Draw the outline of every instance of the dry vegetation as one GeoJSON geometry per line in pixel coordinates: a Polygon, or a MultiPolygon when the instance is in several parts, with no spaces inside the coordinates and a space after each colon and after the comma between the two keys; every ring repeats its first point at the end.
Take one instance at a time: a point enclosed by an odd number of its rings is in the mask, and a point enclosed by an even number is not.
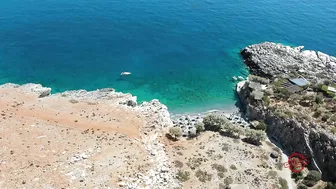
{"type": "MultiPolygon", "coordinates": [[[[334,94],[329,92],[327,93],[322,87],[326,85],[318,84],[310,84],[309,86],[303,87],[301,91],[294,93],[287,91],[288,90],[280,85],[287,81],[284,79],[277,79],[267,86],[263,100],[263,104],[273,111],[273,113],[279,117],[284,118],[295,118],[302,121],[313,121],[325,129],[329,130],[336,135],[336,98],[334,94]]],[[[330,85],[329,81],[324,82],[330,85]]]]}

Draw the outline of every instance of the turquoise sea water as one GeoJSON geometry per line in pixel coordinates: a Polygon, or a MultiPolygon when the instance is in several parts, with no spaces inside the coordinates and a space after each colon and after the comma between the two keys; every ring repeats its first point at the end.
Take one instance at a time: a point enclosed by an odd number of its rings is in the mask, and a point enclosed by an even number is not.
{"type": "Polygon", "coordinates": [[[20,84],[30,82],[39,83],[53,88],[53,93],[73,89],[82,89],[93,90],[99,88],[111,87],[123,92],[129,92],[137,96],[140,101],[156,98],[167,104],[170,110],[177,111],[196,109],[202,111],[209,109],[230,107],[235,103],[234,84],[231,80],[232,75],[241,75],[246,76],[247,72],[239,56],[239,50],[247,45],[264,41],[272,41],[295,45],[303,45],[308,49],[316,49],[336,56],[336,1],[332,0],[315,1],[303,0],[220,0],[186,0],[180,1],[170,0],[42,0],[0,0],[0,83],[12,82],[20,84]],[[119,77],[122,71],[133,72],[129,77],[119,77]]]}

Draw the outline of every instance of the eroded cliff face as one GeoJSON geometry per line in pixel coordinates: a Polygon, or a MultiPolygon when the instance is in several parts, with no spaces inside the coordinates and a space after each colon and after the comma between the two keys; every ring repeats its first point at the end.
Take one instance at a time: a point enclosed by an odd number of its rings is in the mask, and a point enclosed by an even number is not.
{"type": "Polygon", "coordinates": [[[267,134],[268,132],[269,137],[275,139],[289,154],[296,151],[306,155],[311,159],[310,167],[314,169],[321,170],[324,178],[336,180],[336,139],[334,135],[328,133],[313,122],[301,121],[294,118],[282,118],[275,115],[271,109],[267,108],[260,102],[255,102],[251,96],[251,91],[248,86],[249,84],[247,81],[238,91],[239,96],[243,105],[246,116],[251,120],[264,120],[268,125],[267,134]]]}

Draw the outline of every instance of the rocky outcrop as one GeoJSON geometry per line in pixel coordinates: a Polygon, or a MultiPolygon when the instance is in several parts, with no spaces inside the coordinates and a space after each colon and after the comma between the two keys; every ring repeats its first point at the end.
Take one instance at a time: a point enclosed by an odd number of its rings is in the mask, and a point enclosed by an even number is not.
{"type": "Polygon", "coordinates": [[[71,98],[76,100],[97,101],[101,100],[112,101],[118,104],[122,104],[132,106],[136,106],[137,97],[132,95],[128,93],[125,94],[121,92],[116,92],[114,89],[110,88],[106,88],[104,89],[99,89],[94,91],[78,90],[66,91],[62,93],[56,94],[55,95],[71,98]]]}
{"type": "Polygon", "coordinates": [[[239,87],[238,93],[244,108],[245,115],[251,120],[264,120],[268,125],[267,131],[269,136],[274,139],[289,153],[297,151],[309,157],[311,162],[310,166],[314,169],[321,170],[325,178],[332,180],[336,180],[336,140],[335,136],[328,133],[313,122],[310,122],[293,118],[282,118],[276,115],[269,109],[263,106],[262,102],[255,101],[251,95],[252,91],[249,86],[249,82],[245,82],[244,85],[239,87]]]}
{"type": "Polygon", "coordinates": [[[142,115],[146,117],[148,121],[148,125],[154,129],[154,128],[158,128],[160,129],[165,127],[169,127],[173,125],[172,121],[170,118],[170,114],[167,107],[163,104],[158,101],[160,100],[155,99],[149,102],[144,102],[138,106],[136,108],[137,111],[142,115]]]}
{"type": "Polygon", "coordinates": [[[328,55],[321,52],[317,52],[310,50],[303,50],[303,46],[295,47],[291,47],[269,42],[252,45],[245,48],[241,51],[245,63],[253,74],[270,78],[276,76],[283,74],[286,74],[290,72],[294,72],[305,77],[305,78],[316,82],[323,78],[324,79],[332,80],[336,82],[336,58],[328,55]]]}
{"type": "Polygon", "coordinates": [[[32,93],[36,94],[39,98],[42,98],[50,95],[51,93],[51,88],[45,87],[44,87],[40,84],[36,84],[30,83],[22,85],[12,84],[13,83],[8,83],[0,86],[3,88],[19,88],[21,90],[25,91],[27,93],[32,93]]]}

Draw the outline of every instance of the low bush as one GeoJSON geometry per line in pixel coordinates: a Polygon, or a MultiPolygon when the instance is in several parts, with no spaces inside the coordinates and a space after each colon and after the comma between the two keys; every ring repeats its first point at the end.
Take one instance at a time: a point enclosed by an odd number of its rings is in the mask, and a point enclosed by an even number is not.
{"type": "Polygon", "coordinates": [[[336,183],[328,182],[326,188],[324,189],[336,189],[336,183]]]}
{"type": "Polygon", "coordinates": [[[324,80],[324,82],[323,83],[328,86],[329,84],[330,86],[331,82],[330,80],[324,80]]]}
{"type": "Polygon", "coordinates": [[[275,97],[279,99],[284,98],[284,99],[288,99],[291,95],[292,93],[287,90],[287,89],[280,87],[275,87],[274,94],[275,97]]]}
{"type": "Polygon", "coordinates": [[[315,98],[315,102],[318,104],[323,104],[323,97],[321,95],[317,95],[315,98]]]}
{"type": "Polygon", "coordinates": [[[334,134],[336,134],[336,127],[333,127],[329,130],[334,134]]]}
{"type": "Polygon", "coordinates": [[[180,127],[170,127],[169,130],[169,135],[175,139],[176,139],[181,136],[182,136],[182,131],[180,127]]]}
{"type": "Polygon", "coordinates": [[[314,90],[312,91],[319,92],[320,92],[322,88],[322,84],[312,84],[310,87],[314,90]]]}
{"type": "Polygon", "coordinates": [[[199,170],[197,171],[196,171],[195,175],[198,179],[198,180],[202,182],[211,181],[212,177],[212,175],[207,173],[208,172],[204,171],[199,170]]]}
{"type": "Polygon", "coordinates": [[[263,97],[263,102],[265,106],[268,106],[270,103],[270,98],[266,95],[264,96],[263,97]]]}
{"type": "Polygon", "coordinates": [[[225,143],[224,142],[222,149],[222,151],[229,151],[230,147],[229,144],[225,143]]]}
{"type": "Polygon", "coordinates": [[[261,130],[266,131],[267,128],[267,124],[262,120],[257,121],[260,123],[256,126],[257,131],[258,130],[261,130]]]}
{"type": "Polygon", "coordinates": [[[230,169],[235,170],[237,170],[237,167],[235,165],[231,165],[230,168],[230,169]]]}
{"type": "Polygon", "coordinates": [[[197,122],[196,124],[195,122],[196,133],[199,133],[204,131],[205,129],[204,124],[201,122],[197,122]]]}
{"type": "Polygon", "coordinates": [[[217,172],[217,176],[220,178],[224,178],[224,173],[222,172],[217,172]]]}
{"type": "Polygon", "coordinates": [[[69,102],[75,104],[79,102],[78,100],[74,99],[70,99],[69,102]]]}
{"type": "Polygon", "coordinates": [[[303,178],[303,173],[301,172],[294,172],[291,174],[291,178],[294,178],[296,182],[303,179],[304,177],[303,178]]]}
{"type": "Polygon", "coordinates": [[[223,136],[225,136],[237,139],[239,138],[239,135],[243,134],[243,132],[242,128],[229,122],[227,122],[227,123],[223,125],[221,130],[220,133],[223,136]]]}
{"type": "Polygon", "coordinates": [[[250,130],[252,131],[246,132],[246,138],[243,139],[243,141],[248,143],[251,144],[258,146],[262,144],[261,141],[265,140],[265,133],[262,131],[254,130],[250,130]]]}
{"type": "Polygon", "coordinates": [[[257,82],[263,84],[269,84],[269,80],[265,78],[259,76],[253,75],[249,75],[248,77],[249,81],[252,81],[257,82]]]}
{"type": "Polygon", "coordinates": [[[321,120],[325,122],[328,121],[329,117],[330,119],[330,114],[324,114],[321,119],[321,120]]]}
{"type": "Polygon", "coordinates": [[[190,179],[190,173],[187,171],[183,171],[179,170],[176,177],[179,181],[184,182],[185,182],[190,179]]]}
{"type": "Polygon", "coordinates": [[[175,167],[182,168],[183,167],[183,163],[181,161],[177,160],[174,161],[175,167]]]}
{"type": "Polygon", "coordinates": [[[193,170],[194,170],[202,164],[203,160],[203,158],[199,158],[193,157],[194,158],[189,158],[187,165],[193,170]]]}
{"type": "Polygon", "coordinates": [[[297,187],[297,189],[308,189],[308,187],[307,186],[303,184],[299,184],[297,187]]]}
{"type": "Polygon", "coordinates": [[[305,178],[304,177],[303,184],[304,184],[310,187],[314,186],[320,179],[321,181],[321,173],[317,172],[319,171],[312,170],[312,172],[311,170],[305,178]]]}
{"type": "Polygon", "coordinates": [[[215,164],[210,165],[213,167],[211,168],[217,170],[217,172],[226,172],[227,170],[226,169],[223,165],[215,164]]]}
{"type": "Polygon", "coordinates": [[[286,180],[280,177],[279,179],[279,183],[281,187],[279,188],[284,189],[288,189],[288,184],[286,180]]]}
{"type": "Polygon", "coordinates": [[[215,115],[208,115],[204,117],[203,122],[205,130],[216,131],[220,131],[223,125],[227,124],[230,121],[225,118],[220,117],[215,115]]]}
{"type": "Polygon", "coordinates": [[[324,109],[322,108],[317,108],[314,113],[313,116],[313,117],[317,118],[321,116],[324,111],[324,109]]]}
{"type": "Polygon", "coordinates": [[[267,177],[273,179],[275,179],[277,176],[278,175],[276,171],[271,170],[270,172],[269,170],[267,177]]]}
{"type": "Polygon", "coordinates": [[[224,180],[224,182],[227,187],[231,184],[233,183],[233,181],[232,177],[226,177],[224,180]]]}

